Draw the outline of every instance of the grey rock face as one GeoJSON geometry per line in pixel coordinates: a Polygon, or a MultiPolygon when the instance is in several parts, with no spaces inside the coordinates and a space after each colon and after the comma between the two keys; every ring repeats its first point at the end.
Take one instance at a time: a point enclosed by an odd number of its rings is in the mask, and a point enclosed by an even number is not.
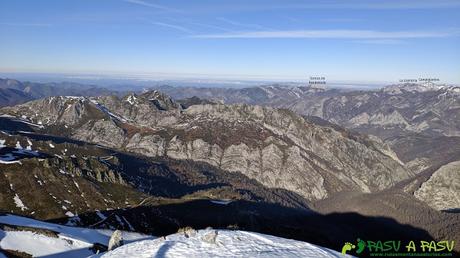
{"type": "Polygon", "coordinates": [[[456,209],[460,208],[460,161],[456,161],[443,166],[435,172],[432,175],[428,181],[424,182],[418,190],[413,193],[415,197],[425,202],[432,207],[439,210],[443,210],[456,209]]]}
{"type": "Polygon", "coordinates": [[[111,120],[107,119],[108,120],[102,120],[90,121],[86,123],[73,132],[73,137],[77,139],[83,139],[100,144],[105,146],[112,147],[121,147],[124,140],[124,131],[120,128],[111,120]]]}
{"type": "Polygon", "coordinates": [[[316,116],[343,126],[367,132],[372,132],[383,139],[387,138],[387,131],[396,130],[400,132],[413,132],[449,136],[460,136],[459,126],[460,108],[460,87],[440,85],[401,84],[387,86],[380,90],[354,91],[327,90],[308,87],[272,85],[261,87],[239,89],[185,88],[163,87],[162,90],[175,98],[186,98],[195,96],[211,100],[215,99],[230,103],[243,103],[285,108],[289,109],[301,115],[316,116]]]}
{"type": "Polygon", "coordinates": [[[391,85],[378,90],[358,90],[350,91],[331,89],[317,89],[309,87],[282,85],[272,85],[240,89],[190,88],[161,87],[161,89],[175,98],[185,98],[193,96],[230,103],[241,103],[254,104],[288,109],[304,116],[315,116],[358,132],[379,137],[395,151],[399,159],[406,163],[406,167],[415,173],[419,173],[427,169],[436,167],[452,160],[460,158],[460,153],[457,147],[460,140],[460,87],[456,86],[428,84],[408,84],[391,85]],[[437,146],[441,143],[445,146],[442,150],[437,146]]]}

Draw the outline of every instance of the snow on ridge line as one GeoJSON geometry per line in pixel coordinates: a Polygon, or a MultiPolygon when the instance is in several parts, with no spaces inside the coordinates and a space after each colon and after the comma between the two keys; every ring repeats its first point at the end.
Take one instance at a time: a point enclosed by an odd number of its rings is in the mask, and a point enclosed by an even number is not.
{"type": "Polygon", "coordinates": [[[124,245],[116,249],[100,255],[94,256],[104,258],[129,257],[301,257],[332,258],[347,257],[336,251],[305,242],[245,231],[220,230],[206,229],[197,231],[191,230],[185,233],[177,233],[166,237],[153,240],[149,240],[139,241],[124,245]]]}
{"type": "Polygon", "coordinates": [[[36,124],[32,122],[28,121],[23,118],[19,118],[11,116],[9,116],[13,118],[12,120],[16,122],[20,122],[28,125],[40,128],[44,129],[43,128],[45,127],[41,124],[36,124]]]}
{"type": "Polygon", "coordinates": [[[17,163],[18,164],[23,164],[18,160],[9,161],[0,159],[0,164],[13,164],[17,163]]]}
{"type": "Polygon", "coordinates": [[[120,121],[124,123],[125,123],[129,120],[121,116],[117,115],[113,113],[108,109],[104,106],[95,100],[96,99],[91,98],[90,100],[98,109],[107,114],[112,118],[120,121]]]}

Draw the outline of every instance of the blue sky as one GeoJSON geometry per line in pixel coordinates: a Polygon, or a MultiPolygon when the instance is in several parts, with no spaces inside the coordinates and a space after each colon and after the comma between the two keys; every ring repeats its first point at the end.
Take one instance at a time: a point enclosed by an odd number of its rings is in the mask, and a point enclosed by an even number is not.
{"type": "Polygon", "coordinates": [[[369,1],[353,0],[305,1],[283,0],[182,0],[88,0],[70,1],[1,0],[0,5],[0,72],[23,72],[121,74],[134,75],[139,74],[220,78],[300,80],[313,75],[327,76],[328,80],[345,81],[395,81],[401,78],[437,77],[445,82],[460,83],[460,0],[403,0],[369,1]]]}

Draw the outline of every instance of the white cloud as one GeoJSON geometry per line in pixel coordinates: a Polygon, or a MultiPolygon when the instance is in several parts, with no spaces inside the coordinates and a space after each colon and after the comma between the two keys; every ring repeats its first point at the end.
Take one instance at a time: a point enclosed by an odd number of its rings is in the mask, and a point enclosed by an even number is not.
{"type": "Polygon", "coordinates": [[[129,3],[143,6],[153,8],[162,10],[167,11],[179,11],[176,9],[170,8],[162,5],[156,4],[151,3],[146,1],[140,0],[122,0],[125,2],[129,3]]]}
{"type": "Polygon", "coordinates": [[[301,1],[277,1],[255,0],[250,1],[236,1],[228,3],[225,1],[208,1],[206,5],[197,5],[189,9],[198,12],[208,12],[215,13],[220,11],[233,12],[250,12],[261,11],[284,10],[326,10],[331,9],[342,10],[409,10],[426,9],[436,11],[440,11],[432,9],[443,9],[460,8],[460,0],[373,0],[338,0],[316,1],[307,0],[301,1]]]}
{"type": "Polygon", "coordinates": [[[393,45],[402,44],[406,43],[406,41],[399,39],[370,39],[368,40],[356,40],[353,42],[358,43],[369,44],[386,45],[393,45]]]}
{"type": "Polygon", "coordinates": [[[236,21],[221,17],[217,18],[217,19],[221,21],[234,26],[247,28],[254,29],[268,29],[260,25],[256,24],[251,24],[243,23],[236,21]]]}
{"type": "Polygon", "coordinates": [[[243,38],[296,38],[319,39],[399,39],[422,38],[434,38],[454,36],[459,35],[460,30],[442,31],[385,31],[363,30],[284,30],[280,31],[260,31],[240,32],[232,33],[210,34],[196,35],[191,37],[200,38],[214,38],[218,39],[243,38]]]}
{"type": "Polygon", "coordinates": [[[216,26],[211,24],[207,24],[195,22],[189,22],[187,23],[192,24],[198,26],[207,28],[220,30],[222,31],[231,32],[232,30],[225,28],[221,26],[216,26]]]}
{"type": "Polygon", "coordinates": [[[363,1],[365,2],[357,1],[350,1],[346,3],[338,3],[319,5],[316,7],[323,8],[339,8],[362,9],[424,9],[443,8],[460,7],[460,2],[456,0],[387,0],[385,1],[363,1]]]}
{"type": "Polygon", "coordinates": [[[192,33],[194,32],[182,26],[166,23],[162,22],[152,21],[148,21],[150,24],[164,27],[169,28],[170,28],[184,32],[188,33],[192,33]]]}
{"type": "Polygon", "coordinates": [[[256,10],[257,9],[261,10],[268,9],[374,9],[378,10],[383,9],[435,9],[456,8],[460,7],[460,1],[456,0],[387,0],[383,1],[349,0],[346,1],[342,0],[332,0],[328,1],[322,1],[312,2],[314,1],[303,3],[302,2],[296,3],[287,3],[272,5],[263,3],[261,4],[241,6],[241,8],[256,10]]]}

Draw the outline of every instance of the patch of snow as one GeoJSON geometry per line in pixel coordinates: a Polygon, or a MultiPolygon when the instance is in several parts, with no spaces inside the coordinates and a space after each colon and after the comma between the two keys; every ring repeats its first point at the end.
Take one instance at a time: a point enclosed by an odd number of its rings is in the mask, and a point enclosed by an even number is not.
{"type": "Polygon", "coordinates": [[[63,97],[64,99],[77,100],[81,101],[85,100],[85,97],[79,96],[65,96],[63,97]]]}
{"type": "Polygon", "coordinates": [[[17,151],[13,151],[14,154],[24,155],[28,155],[37,156],[39,155],[38,152],[27,149],[23,150],[25,149],[18,149],[17,151]]]}
{"type": "Polygon", "coordinates": [[[17,141],[15,148],[19,150],[22,150],[23,148],[20,143],[21,142],[17,141]]]}
{"type": "Polygon", "coordinates": [[[24,205],[22,201],[16,193],[15,196],[14,195],[13,199],[16,205],[16,207],[20,208],[22,212],[23,211],[28,210],[28,208],[24,205]]]}
{"type": "MultiPolygon", "coordinates": [[[[11,231],[5,232],[0,230],[0,236],[5,236],[0,239],[0,248],[7,249],[17,250],[31,254],[35,257],[40,256],[67,257],[86,257],[94,255],[88,248],[95,243],[99,243],[107,245],[113,232],[112,230],[100,230],[65,226],[36,220],[19,216],[7,214],[8,215],[0,215],[0,223],[10,225],[30,227],[51,230],[58,233],[58,238],[46,236],[26,231],[11,231]]],[[[154,237],[142,234],[130,232],[122,232],[125,243],[130,243],[137,241],[149,239],[153,239],[154,237]]]]}
{"type": "Polygon", "coordinates": [[[1,133],[8,136],[12,136],[12,135],[4,131],[0,131],[1,133]]]}
{"type": "Polygon", "coordinates": [[[21,162],[17,160],[18,161],[5,161],[0,159],[0,164],[15,164],[13,163],[23,164],[21,162]]]}
{"type": "Polygon", "coordinates": [[[72,212],[68,211],[64,214],[69,217],[74,217],[75,216],[72,212]]]}
{"type": "Polygon", "coordinates": [[[23,123],[29,125],[40,128],[44,128],[44,126],[42,125],[37,124],[27,121],[19,119],[15,119],[14,121],[23,123]]]}
{"type": "MultiPolygon", "coordinates": [[[[57,238],[38,234],[28,231],[4,231],[5,236],[1,239],[0,246],[3,249],[18,250],[30,254],[35,257],[42,256],[47,256],[55,254],[60,254],[68,252],[71,256],[69,257],[87,257],[95,254],[89,249],[92,245],[92,244],[72,239],[67,239],[59,237],[57,238]]],[[[66,257],[70,256],[65,255],[66,257]]]]}
{"type": "Polygon", "coordinates": [[[135,104],[137,99],[135,95],[132,95],[128,96],[128,97],[126,101],[132,105],[133,105],[135,104]]]}
{"type": "Polygon", "coordinates": [[[119,224],[119,225],[124,226],[124,223],[123,222],[118,215],[115,215],[115,217],[117,221],[119,224]]]}
{"type": "Polygon", "coordinates": [[[77,215],[78,216],[70,217],[69,218],[67,222],[65,225],[72,226],[74,226],[78,225],[81,221],[80,217],[77,215]]]}
{"type": "Polygon", "coordinates": [[[1,156],[0,159],[0,160],[7,161],[11,161],[15,159],[15,158],[11,153],[7,153],[7,154],[1,156]]]}
{"type": "Polygon", "coordinates": [[[75,181],[73,181],[73,182],[78,189],[80,190],[80,188],[77,182],[75,181]]]}
{"type": "Polygon", "coordinates": [[[115,119],[125,123],[127,122],[127,119],[121,116],[117,115],[113,113],[104,106],[100,104],[95,100],[94,99],[90,99],[91,102],[96,105],[97,108],[103,112],[107,114],[113,119],[115,119]]]}
{"type": "Polygon", "coordinates": [[[212,203],[217,204],[223,205],[227,205],[233,201],[231,200],[211,200],[212,203]]]}
{"type": "Polygon", "coordinates": [[[5,143],[6,141],[7,140],[0,139],[0,148],[6,147],[5,143]]]}
{"type": "Polygon", "coordinates": [[[18,160],[14,160],[17,158],[15,157],[10,153],[8,153],[4,155],[0,155],[0,164],[12,164],[16,163],[23,164],[18,160]]]}
{"type": "Polygon", "coordinates": [[[128,226],[129,230],[134,231],[135,229],[134,228],[124,216],[122,216],[122,218],[128,226]]]}
{"type": "Polygon", "coordinates": [[[50,143],[50,145],[49,143],[50,148],[55,148],[55,145],[54,145],[50,143]]]}
{"type": "Polygon", "coordinates": [[[105,220],[107,218],[104,214],[97,210],[96,213],[97,216],[103,220],[105,220]]]}

